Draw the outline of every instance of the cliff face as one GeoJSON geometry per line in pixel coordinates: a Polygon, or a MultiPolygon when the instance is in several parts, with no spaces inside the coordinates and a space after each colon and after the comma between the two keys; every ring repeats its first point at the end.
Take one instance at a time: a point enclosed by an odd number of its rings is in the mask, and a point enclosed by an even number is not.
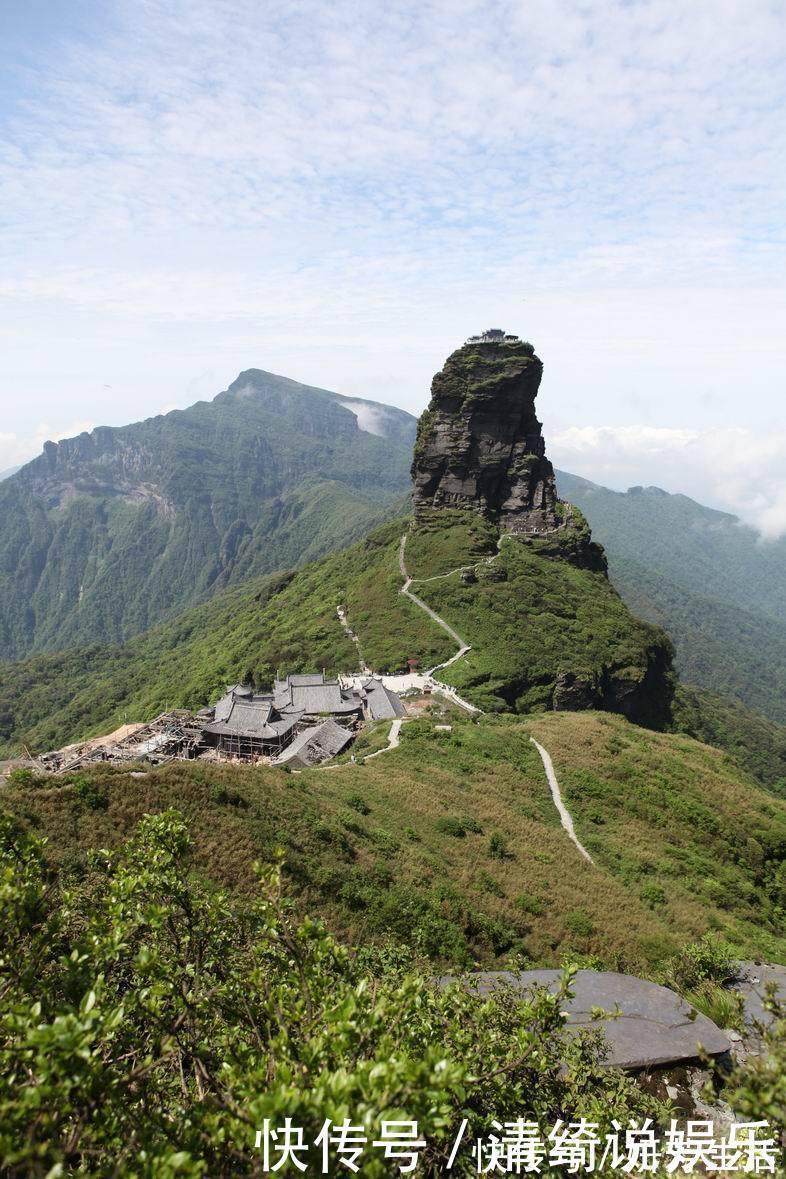
{"type": "Polygon", "coordinates": [[[545,446],[534,405],[544,368],[530,344],[518,340],[500,343],[469,343],[453,353],[433,379],[430,405],[420,419],[412,469],[415,517],[423,519],[435,508],[473,507],[510,532],[543,532],[557,527],[561,519],[552,465],[545,456],[545,446]]]}
{"type": "Polygon", "coordinates": [[[668,722],[673,691],[672,648],[664,633],[633,618],[609,582],[604,550],[594,542],[581,510],[559,499],[534,406],[544,368],[531,345],[515,338],[473,339],[451,355],[433,381],[430,405],[419,421],[412,471],[415,524],[408,549],[410,574],[417,551],[434,554],[448,547],[440,536],[451,533],[450,568],[460,566],[458,536],[476,537],[480,528],[515,539],[473,566],[470,546],[461,578],[436,580],[426,587],[428,604],[456,623],[472,652],[449,672],[450,681],[484,709],[526,712],[540,708],[568,711],[598,708],[618,712],[639,723],[660,727],[668,722]]]}

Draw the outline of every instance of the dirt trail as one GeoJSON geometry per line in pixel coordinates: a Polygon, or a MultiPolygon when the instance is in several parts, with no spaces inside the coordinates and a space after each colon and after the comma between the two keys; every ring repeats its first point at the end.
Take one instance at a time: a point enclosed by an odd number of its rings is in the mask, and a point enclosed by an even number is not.
{"type": "Polygon", "coordinates": [[[571,816],[564,804],[551,758],[547,751],[531,736],[530,741],[537,748],[543,763],[553,800],[560,817],[562,826],[583,857],[590,863],[595,864],[591,856],[577,838],[571,816]]]}
{"type": "Polygon", "coordinates": [[[404,583],[399,592],[407,597],[445,630],[457,645],[459,649],[451,658],[429,670],[425,675],[424,683],[432,688],[436,688],[468,712],[481,714],[482,710],[462,698],[452,686],[434,679],[434,673],[450,666],[465,655],[471,648],[452,627],[421,599],[409,590],[413,580],[406,569],[405,552],[407,533],[405,532],[402,536],[399,548],[399,566],[404,583]]]}

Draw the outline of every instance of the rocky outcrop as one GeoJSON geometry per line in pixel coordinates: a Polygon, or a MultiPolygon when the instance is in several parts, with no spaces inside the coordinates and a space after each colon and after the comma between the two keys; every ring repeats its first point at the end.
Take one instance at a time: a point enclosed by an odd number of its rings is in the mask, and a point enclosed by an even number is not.
{"type": "MultiPolygon", "coordinates": [[[[636,1071],[695,1061],[704,1056],[722,1057],[729,1053],[731,1045],[726,1035],[708,1018],[695,1010],[681,997],[667,988],[635,976],[579,969],[571,985],[572,996],[562,1003],[567,1017],[566,1031],[576,1033],[584,1029],[603,1032],[607,1045],[606,1066],[636,1071]],[[598,1021],[595,1015],[603,1011],[609,1018],[598,1021]]],[[[501,971],[479,972],[463,977],[464,985],[483,996],[503,986],[527,994],[535,987],[545,987],[554,992],[559,988],[562,975],[559,970],[544,969],[518,972],[501,971]]],[[[439,979],[442,986],[460,981],[452,975],[439,979]]]]}
{"type": "Polygon", "coordinates": [[[433,379],[431,402],[419,422],[412,470],[415,519],[427,518],[432,509],[472,507],[511,532],[544,532],[559,527],[563,516],[556,492],[553,467],[545,455],[545,446],[534,405],[544,367],[530,344],[518,339],[498,342],[469,342],[453,353],[433,379]]]}

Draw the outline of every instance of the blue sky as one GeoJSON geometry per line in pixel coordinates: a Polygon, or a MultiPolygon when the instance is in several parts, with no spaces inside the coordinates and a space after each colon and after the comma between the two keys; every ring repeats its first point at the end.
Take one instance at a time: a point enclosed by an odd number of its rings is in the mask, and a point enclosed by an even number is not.
{"type": "Polygon", "coordinates": [[[0,14],[0,251],[0,470],[37,452],[42,442],[99,423],[121,423],[214,395],[252,365],[420,412],[434,371],[467,334],[493,324],[532,339],[547,366],[539,406],[552,458],[561,465],[615,486],[653,482],[739,512],[770,536],[786,531],[786,428],[781,407],[786,367],[784,209],[786,205],[786,13],[780,0],[682,0],[372,3],[259,0],[142,0],[129,4],[7,0],[0,14]]]}

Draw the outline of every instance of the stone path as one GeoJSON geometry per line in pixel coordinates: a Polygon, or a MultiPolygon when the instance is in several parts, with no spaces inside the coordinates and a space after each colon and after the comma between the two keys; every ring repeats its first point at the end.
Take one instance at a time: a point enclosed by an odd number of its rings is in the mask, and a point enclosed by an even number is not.
{"type": "MultiPolygon", "coordinates": [[[[606,1065],[635,1070],[646,1069],[696,1060],[702,1048],[710,1056],[719,1056],[729,1052],[731,1045],[725,1034],[710,1020],[669,989],[639,978],[616,973],[579,970],[572,984],[573,997],[565,1003],[568,1030],[595,1029],[603,1031],[609,1050],[606,1065]],[[592,1019],[593,1009],[600,1009],[612,1015],[619,1011],[618,1018],[596,1021],[592,1019]]],[[[560,970],[533,970],[520,972],[480,972],[464,976],[465,983],[482,996],[505,984],[524,994],[536,986],[545,986],[553,992],[558,988],[561,977],[560,970]]],[[[440,979],[441,986],[457,981],[453,976],[440,979]]]]}
{"type": "Polygon", "coordinates": [[[403,533],[399,549],[399,565],[401,574],[404,579],[404,583],[399,592],[414,602],[419,608],[423,610],[443,629],[447,632],[461,650],[447,662],[439,665],[434,670],[447,666],[470,650],[470,645],[466,643],[450,625],[416,595],[411,592],[410,587],[413,581],[407,570],[405,562],[405,550],[407,534],[403,533]]]}
{"type": "Polygon", "coordinates": [[[590,863],[595,864],[591,856],[577,838],[571,816],[564,804],[552,762],[549,753],[531,736],[530,741],[537,748],[543,763],[553,800],[560,817],[562,826],[583,857],[590,863]]]}
{"type": "Polygon", "coordinates": [[[489,566],[499,559],[501,552],[502,541],[512,539],[511,534],[502,534],[497,541],[497,552],[472,564],[457,567],[443,574],[424,578],[410,579],[419,583],[425,583],[445,579],[461,573],[476,569],[482,566],[489,566]]]}
{"type": "Polygon", "coordinates": [[[399,548],[399,566],[404,582],[399,592],[408,598],[449,634],[459,649],[451,658],[429,670],[423,678],[423,687],[436,688],[467,711],[477,714],[483,712],[478,707],[463,699],[451,685],[445,684],[433,678],[435,672],[445,669],[463,657],[471,648],[451,626],[420,598],[410,591],[410,587],[413,581],[407,570],[405,560],[405,552],[407,533],[405,532],[402,536],[399,548]]]}
{"type": "Polygon", "coordinates": [[[349,625],[346,611],[344,606],[337,606],[337,613],[340,623],[357,650],[359,661],[359,665],[362,675],[372,675],[373,673],[366,663],[362,651],[359,638],[349,625]]]}
{"type": "Polygon", "coordinates": [[[388,752],[393,749],[397,748],[400,744],[400,732],[402,724],[415,718],[409,717],[397,717],[392,724],[388,736],[388,742],[387,746],[362,758],[364,762],[388,752]]]}

